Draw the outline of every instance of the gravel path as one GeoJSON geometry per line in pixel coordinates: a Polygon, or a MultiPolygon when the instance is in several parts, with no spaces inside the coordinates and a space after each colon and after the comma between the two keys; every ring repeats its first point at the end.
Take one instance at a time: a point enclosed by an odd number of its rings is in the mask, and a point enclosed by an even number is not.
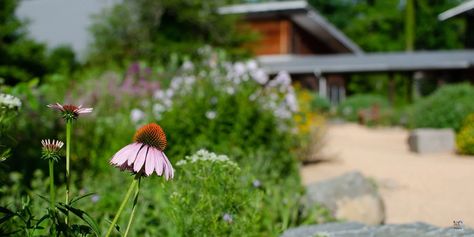
{"type": "Polygon", "coordinates": [[[451,226],[454,220],[462,220],[466,226],[474,227],[474,157],[460,156],[453,154],[440,154],[420,155],[409,152],[406,142],[408,131],[397,128],[382,128],[372,129],[353,124],[330,125],[326,138],[326,145],[321,154],[329,161],[305,166],[301,170],[303,180],[306,184],[336,176],[352,170],[358,170],[376,182],[383,197],[386,205],[387,223],[403,223],[417,221],[421,221],[444,227],[451,226]]]}

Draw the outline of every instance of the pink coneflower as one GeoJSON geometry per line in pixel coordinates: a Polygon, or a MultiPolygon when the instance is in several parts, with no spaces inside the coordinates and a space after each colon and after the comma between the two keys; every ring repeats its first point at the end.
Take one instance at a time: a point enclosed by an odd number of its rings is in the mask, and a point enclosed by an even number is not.
{"type": "Polygon", "coordinates": [[[64,144],[62,141],[46,139],[45,139],[41,141],[42,147],[42,157],[45,159],[51,159],[55,161],[57,161],[59,158],[59,151],[62,147],[64,144]]]}
{"type": "Polygon", "coordinates": [[[135,173],[144,173],[147,177],[155,171],[158,176],[164,175],[167,180],[174,177],[174,171],[172,166],[167,157],[163,151],[166,147],[167,143],[165,134],[160,126],[154,123],[150,123],[137,130],[134,137],[135,142],[126,146],[117,152],[110,161],[111,164],[123,170],[128,170],[135,173]]]}
{"type": "Polygon", "coordinates": [[[77,106],[68,104],[64,105],[62,105],[58,103],[54,104],[52,104],[46,105],[50,108],[58,110],[62,112],[63,116],[64,119],[69,120],[73,120],[77,119],[80,114],[92,113],[93,108],[82,108],[82,105],[77,106]]]}

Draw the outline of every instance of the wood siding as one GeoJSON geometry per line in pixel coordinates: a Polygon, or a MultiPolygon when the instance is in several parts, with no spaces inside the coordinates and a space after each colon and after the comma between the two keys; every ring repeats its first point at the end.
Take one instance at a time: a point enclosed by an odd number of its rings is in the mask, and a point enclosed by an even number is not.
{"type": "Polygon", "coordinates": [[[295,54],[302,54],[306,55],[313,54],[327,54],[338,53],[313,35],[307,32],[296,25],[291,20],[284,18],[272,18],[270,19],[267,18],[263,19],[247,19],[243,26],[259,33],[260,39],[248,46],[255,55],[295,54]]]}
{"type": "Polygon", "coordinates": [[[268,19],[263,20],[258,20],[248,21],[246,24],[253,30],[259,33],[260,38],[257,42],[250,46],[253,52],[257,55],[283,54],[287,54],[291,52],[291,37],[292,25],[290,21],[285,19],[268,19]]]}

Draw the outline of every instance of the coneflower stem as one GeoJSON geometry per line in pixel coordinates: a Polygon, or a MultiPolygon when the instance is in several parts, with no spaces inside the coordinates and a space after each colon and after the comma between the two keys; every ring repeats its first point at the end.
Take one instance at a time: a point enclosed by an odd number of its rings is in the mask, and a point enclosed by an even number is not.
{"type": "MultiPolygon", "coordinates": [[[[67,120],[66,125],[66,196],[65,201],[66,205],[69,205],[70,189],[70,152],[71,138],[71,134],[72,120],[67,120]]],[[[66,216],[66,224],[69,225],[69,215],[67,211],[66,216]]]]}
{"type": "Polygon", "coordinates": [[[110,235],[116,224],[118,220],[118,219],[123,211],[123,210],[131,195],[131,194],[138,182],[138,178],[134,178],[132,182],[129,187],[125,197],[124,198],[119,208],[119,209],[113,219],[105,236],[106,237],[110,236],[110,235]]]}
{"type": "Polygon", "coordinates": [[[54,162],[51,158],[49,161],[49,170],[50,188],[50,205],[52,210],[54,210],[55,204],[55,197],[54,180],[54,162]]]}
{"type": "MultiPolygon", "coordinates": [[[[130,215],[129,222],[128,222],[126,230],[123,236],[126,237],[127,237],[131,227],[134,217],[135,212],[136,210],[137,202],[139,194],[140,186],[140,177],[138,177],[138,182],[136,190],[133,201],[133,205],[131,214],[130,215]]],[[[135,179],[137,179],[136,177],[135,179]]]]}
{"type": "MultiPolygon", "coordinates": [[[[55,210],[55,197],[54,178],[54,163],[53,159],[49,159],[49,170],[50,188],[50,204],[51,212],[54,212],[55,210]]],[[[54,225],[54,220],[51,226],[52,235],[55,236],[56,236],[55,226],[54,225]]]]}

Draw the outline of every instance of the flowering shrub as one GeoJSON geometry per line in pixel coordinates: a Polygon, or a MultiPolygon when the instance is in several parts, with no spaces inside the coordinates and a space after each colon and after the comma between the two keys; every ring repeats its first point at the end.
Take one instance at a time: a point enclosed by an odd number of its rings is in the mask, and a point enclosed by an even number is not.
{"type": "MultiPolygon", "coordinates": [[[[135,64],[121,77],[118,73],[112,72],[102,74],[84,73],[88,78],[92,75],[96,79],[67,81],[61,77],[48,78],[43,85],[21,85],[11,90],[27,101],[25,111],[19,114],[15,129],[14,157],[30,164],[14,162],[9,164],[12,170],[25,170],[22,182],[27,184],[40,178],[32,175],[34,170],[45,165],[38,157],[39,145],[31,145],[52,134],[59,134],[58,139],[68,141],[64,128],[69,122],[55,119],[43,112],[45,102],[61,100],[74,101],[94,107],[94,112],[74,123],[74,149],[70,150],[71,173],[70,185],[66,181],[63,166],[54,172],[57,190],[69,189],[73,195],[97,192],[81,199],[80,207],[98,221],[93,230],[97,233],[113,234],[117,231],[108,227],[111,221],[119,226],[130,226],[115,213],[124,193],[117,192],[117,187],[122,187],[127,178],[117,170],[109,168],[108,159],[119,168],[136,173],[140,172],[161,174],[171,179],[174,166],[174,180],[168,183],[152,177],[142,184],[132,183],[125,197],[130,197],[134,187],[140,187],[140,197],[137,190],[132,209],[121,205],[122,216],[135,216],[133,228],[127,228],[131,236],[188,236],[276,236],[289,227],[303,223],[315,223],[315,213],[301,212],[302,189],[297,171],[296,152],[303,144],[294,119],[300,108],[288,74],[283,72],[272,79],[253,61],[230,63],[221,54],[212,54],[200,61],[192,63],[187,61],[175,71],[169,71],[164,75],[161,69],[148,67],[144,64],[135,64]],[[156,160],[156,151],[150,157],[155,163],[141,162],[149,156],[144,152],[140,157],[130,158],[129,153],[137,149],[132,140],[134,130],[147,123],[158,123],[167,136],[166,158],[156,160]],[[161,160],[169,165],[162,172],[157,165],[161,160]],[[193,154],[203,148],[223,155],[218,155],[203,151],[193,154]],[[127,149],[120,151],[126,144],[132,144],[127,149]]],[[[152,140],[140,136],[134,140],[162,152],[164,148],[163,137],[152,140]]],[[[20,181],[10,179],[1,195],[11,193],[9,187],[20,181]]],[[[34,212],[48,206],[33,200],[31,204],[34,212]]],[[[46,185],[34,186],[34,193],[47,194],[46,185]]],[[[7,199],[0,198],[0,205],[7,204],[7,199]]],[[[71,222],[78,221],[78,217],[71,215],[71,222]]],[[[16,206],[21,207],[17,197],[14,201],[16,206]]],[[[26,187],[22,194],[32,193],[26,187]]],[[[68,195],[61,191],[58,195],[68,195]]],[[[162,132],[151,132],[158,135],[162,132]]]]}
{"type": "Polygon", "coordinates": [[[200,150],[194,154],[185,158],[177,163],[177,171],[179,174],[171,192],[171,204],[175,207],[172,213],[177,214],[172,216],[180,217],[184,216],[188,218],[178,218],[174,219],[178,232],[177,236],[241,236],[242,233],[255,233],[258,228],[255,224],[261,219],[261,214],[257,212],[259,203],[263,194],[258,188],[253,188],[242,179],[242,171],[237,164],[224,155],[217,155],[206,150],[200,150]]]}
{"type": "Polygon", "coordinates": [[[325,132],[325,118],[321,115],[322,111],[318,108],[315,108],[313,103],[315,98],[318,98],[318,96],[306,89],[300,88],[299,85],[296,89],[299,111],[293,114],[293,119],[295,126],[300,138],[300,145],[298,155],[298,160],[305,162],[315,161],[318,152],[321,148],[323,139],[325,132]]]}
{"type": "MultiPolygon", "coordinates": [[[[21,101],[17,97],[7,94],[0,93],[0,137],[5,137],[6,131],[10,126],[11,120],[13,120],[17,114],[18,111],[21,107],[21,101]]],[[[4,144],[0,143],[0,162],[7,158],[9,155],[10,151],[4,144]]]]}
{"type": "Polygon", "coordinates": [[[463,125],[458,133],[456,138],[456,142],[459,153],[469,155],[474,155],[474,114],[469,114],[471,115],[467,116],[463,123],[463,125]]]}

